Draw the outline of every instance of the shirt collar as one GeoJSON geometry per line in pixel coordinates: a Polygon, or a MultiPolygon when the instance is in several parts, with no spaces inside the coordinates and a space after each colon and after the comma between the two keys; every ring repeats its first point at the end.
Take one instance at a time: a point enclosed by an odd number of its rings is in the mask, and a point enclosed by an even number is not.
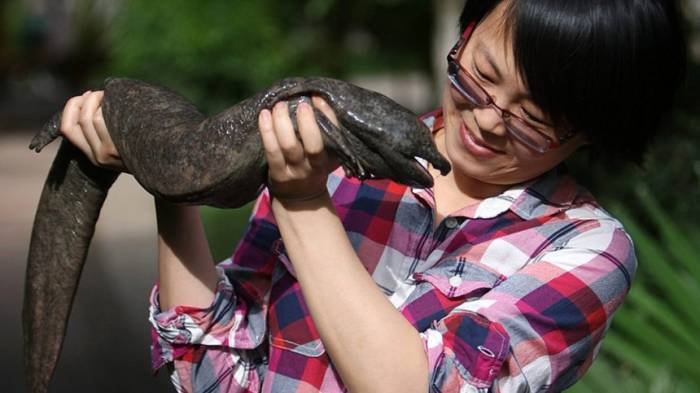
{"type": "MultiPolygon", "coordinates": [[[[515,185],[498,195],[487,198],[477,204],[469,205],[457,211],[452,215],[478,219],[486,219],[495,217],[509,210],[525,220],[556,214],[574,205],[595,200],[588,191],[578,185],[568,173],[566,167],[562,164],[532,180],[521,184],[515,185]]],[[[442,109],[438,109],[421,116],[421,120],[434,132],[443,127],[442,109]]],[[[424,190],[412,188],[414,194],[434,207],[434,197],[431,189],[424,190]]],[[[427,168],[427,161],[417,157],[418,161],[427,168]]]]}

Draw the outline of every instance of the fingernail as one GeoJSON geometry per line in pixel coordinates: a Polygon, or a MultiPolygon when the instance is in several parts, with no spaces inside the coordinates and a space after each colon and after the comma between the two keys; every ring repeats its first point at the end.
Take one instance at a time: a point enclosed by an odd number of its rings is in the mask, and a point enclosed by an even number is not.
{"type": "Polygon", "coordinates": [[[89,94],[90,92],[91,94],[91,90],[87,90],[83,95],[84,96],[89,94]]]}
{"type": "Polygon", "coordinates": [[[270,111],[266,109],[263,109],[260,114],[261,118],[262,121],[266,123],[270,121],[270,111]]]}
{"type": "Polygon", "coordinates": [[[298,109],[302,111],[306,111],[310,110],[310,107],[308,103],[304,101],[300,103],[298,107],[300,108],[298,109]]]}

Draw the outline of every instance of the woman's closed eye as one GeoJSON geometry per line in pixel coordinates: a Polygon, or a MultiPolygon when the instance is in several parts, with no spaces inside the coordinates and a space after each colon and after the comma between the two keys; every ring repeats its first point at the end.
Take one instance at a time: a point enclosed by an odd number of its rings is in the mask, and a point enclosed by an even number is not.
{"type": "Polygon", "coordinates": [[[477,65],[475,61],[473,64],[473,71],[476,76],[481,80],[488,83],[492,84],[494,83],[494,79],[483,72],[481,70],[477,65]]]}
{"type": "Polygon", "coordinates": [[[523,118],[534,123],[533,125],[537,128],[539,127],[537,126],[546,126],[547,124],[542,120],[536,117],[529,112],[523,107],[521,107],[522,115],[523,113],[523,118]]]}

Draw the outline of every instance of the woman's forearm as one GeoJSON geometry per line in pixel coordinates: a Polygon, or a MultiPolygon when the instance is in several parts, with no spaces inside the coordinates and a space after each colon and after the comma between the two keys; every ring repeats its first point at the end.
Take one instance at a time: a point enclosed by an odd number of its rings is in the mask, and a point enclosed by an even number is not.
{"type": "Polygon", "coordinates": [[[161,309],[166,310],[174,306],[183,305],[198,307],[207,307],[212,303],[214,296],[217,280],[215,265],[205,235],[198,208],[194,206],[176,206],[160,200],[156,200],[156,213],[158,225],[158,248],[159,298],[161,309]]]}
{"type": "Polygon", "coordinates": [[[307,305],[324,343],[345,384],[353,391],[370,391],[395,392],[427,391],[427,360],[419,333],[388,300],[379,289],[360,261],[350,243],[329,197],[325,196],[319,199],[302,202],[298,209],[284,207],[277,199],[272,202],[273,211],[307,305]]]}

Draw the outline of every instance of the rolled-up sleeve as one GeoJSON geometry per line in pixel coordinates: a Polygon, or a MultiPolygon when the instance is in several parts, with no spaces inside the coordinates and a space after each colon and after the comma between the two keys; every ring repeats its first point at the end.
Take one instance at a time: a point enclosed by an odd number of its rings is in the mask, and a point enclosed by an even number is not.
{"type": "Polygon", "coordinates": [[[183,357],[196,346],[227,347],[241,349],[251,349],[257,347],[261,342],[265,334],[265,322],[264,315],[258,315],[251,311],[251,306],[245,302],[237,301],[233,286],[221,266],[216,266],[219,277],[214,300],[208,308],[200,308],[184,306],[178,306],[166,311],[161,311],[158,300],[158,286],[154,287],[150,297],[149,320],[153,328],[153,346],[152,351],[153,367],[157,369],[164,364],[183,357]]]}
{"type": "Polygon", "coordinates": [[[581,378],[596,356],[614,313],[628,292],[636,272],[637,263],[631,239],[616,222],[598,222],[583,229],[565,242],[542,252],[523,268],[499,282],[481,296],[469,299],[456,307],[421,333],[429,362],[431,391],[452,392],[492,391],[497,392],[556,392],[564,390],[581,378]]]}
{"type": "Polygon", "coordinates": [[[161,310],[158,297],[158,285],[154,286],[150,298],[149,317],[152,339],[151,351],[152,369],[157,370],[165,364],[172,364],[172,379],[177,391],[195,391],[218,388],[210,391],[256,391],[261,379],[256,372],[257,366],[266,364],[266,360],[267,312],[271,286],[272,272],[277,260],[272,247],[279,238],[279,232],[269,210],[269,194],[263,191],[256,203],[245,234],[232,256],[217,265],[218,280],[212,304],[205,308],[178,306],[168,310],[161,310]]]}

